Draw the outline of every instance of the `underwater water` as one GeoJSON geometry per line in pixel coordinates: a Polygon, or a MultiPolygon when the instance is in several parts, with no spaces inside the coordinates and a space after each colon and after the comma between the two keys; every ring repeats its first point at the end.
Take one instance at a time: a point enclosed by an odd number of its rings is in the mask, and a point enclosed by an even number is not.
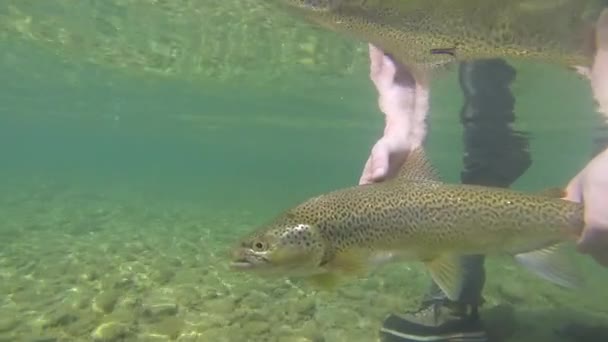
{"type": "MultiPolygon", "coordinates": [[[[383,119],[376,105],[376,94],[368,78],[365,44],[292,22],[286,15],[268,23],[257,20],[264,12],[239,13],[236,1],[208,2],[217,20],[205,26],[195,19],[209,12],[177,13],[171,2],[133,1],[110,2],[4,1],[0,4],[0,202],[0,341],[277,341],[292,342],[375,341],[381,321],[388,313],[416,309],[430,278],[418,264],[394,264],[349,282],[332,292],[320,292],[299,279],[265,278],[229,271],[227,251],[241,236],[288,208],[313,195],[356,184],[371,147],[383,130],[383,119]],[[183,54],[161,53],[160,40],[177,44],[183,54]],[[162,12],[180,14],[181,21],[163,22],[162,12]]],[[[496,335],[507,341],[600,341],[600,327],[608,322],[607,272],[582,256],[575,256],[586,276],[585,289],[563,290],[538,278],[509,260],[489,258],[482,315],[496,335]]],[[[573,73],[556,67],[513,63],[519,73],[512,88],[517,100],[515,128],[529,132],[533,164],[513,187],[532,191],[564,184],[588,162],[600,125],[587,84],[573,73]]],[[[434,81],[430,119],[429,154],[447,181],[458,182],[462,165],[462,128],[459,122],[462,97],[454,69],[434,81]]]]}

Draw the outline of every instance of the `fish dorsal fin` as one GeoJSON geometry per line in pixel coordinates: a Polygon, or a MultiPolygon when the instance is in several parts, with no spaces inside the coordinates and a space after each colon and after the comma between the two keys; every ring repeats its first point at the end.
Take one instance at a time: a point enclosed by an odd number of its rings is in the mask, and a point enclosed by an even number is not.
{"type": "Polygon", "coordinates": [[[423,148],[419,147],[410,152],[405,162],[402,166],[397,176],[397,179],[409,181],[433,181],[440,182],[441,180],[438,173],[427,158],[423,148]]]}
{"type": "Polygon", "coordinates": [[[557,187],[553,187],[551,188],[547,188],[537,192],[538,195],[546,197],[555,198],[562,198],[566,197],[566,193],[565,189],[557,187]]]}
{"type": "Polygon", "coordinates": [[[557,9],[568,3],[568,1],[564,0],[525,0],[520,2],[518,6],[519,9],[524,12],[545,12],[557,9]]]}

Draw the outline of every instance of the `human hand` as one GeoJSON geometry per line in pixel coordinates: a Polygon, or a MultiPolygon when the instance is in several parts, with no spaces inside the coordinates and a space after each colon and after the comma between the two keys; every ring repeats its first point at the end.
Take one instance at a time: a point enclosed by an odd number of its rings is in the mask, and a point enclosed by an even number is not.
{"type": "Polygon", "coordinates": [[[579,251],[583,253],[589,254],[599,263],[604,266],[608,267],[608,149],[597,156],[575,177],[571,180],[566,189],[567,193],[566,199],[584,204],[584,214],[585,226],[577,245],[579,251]]]}
{"type": "MultiPolygon", "coordinates": [[[[568,185],[566,199],[585,204],[584,213],[585,226],[577,245],[580,252],[589,254],[599,263],[608,267],[608,149],[595,157],[568,185]]],[[[608,117],[608,10],[602,10],[596,25],[596,53],[591,68],[578,67],[579,71],[589,79],[594,97],[598,104],[598,111],[608,117]]]]}
{"type": "Polygon", "coordinates": [[[406,160],[410,150],[406,141],[396,135],[385,135],[376,142],[371,151],[371,153],[365,165],[359,184],[367,184],[379,182],[389,179],[397,175],[400,168],[406,160]]]}
{"type": "Polygon", "coordinates": [[[369,48],[370,56],[370,77],[379,94],[379,107],[386,116],[384,134],[375,144],[365,165],[359,184],[366,184],[384,181],[395,176],[411,150],[422,144],[426,131],[425,120],[428,109],[428,87],[421,83],[415,81],[413,75],[402,65],[387,55],[381,50],[370,44],[369,48]]]}

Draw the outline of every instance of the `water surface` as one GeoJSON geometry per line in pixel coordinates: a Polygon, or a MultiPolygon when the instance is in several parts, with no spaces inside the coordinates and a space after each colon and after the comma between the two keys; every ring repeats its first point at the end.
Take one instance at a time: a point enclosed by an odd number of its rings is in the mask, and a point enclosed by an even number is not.
{"type": "MultiPolygon", "coordinates": [[[[221,9],[234,14],[221,24],[194,26],[196,15],[178,12],[173,5],[140,1],[79,3],[78,12],[95,20],[78,20],[63,1],[8,1],[0,7],[0,74],[3,80],[0,84],[0,211],[4,219],[0,229],[0,285],[1,293],[0,341],[84,341],[93,339],[111,341],[372,341],[382,318],[391,311],[414,309],[429,280],[419,265],[392,265],[330,293],[317,293],[303,281],[255,278],[227,271],[225,249],[244,233],[310,196],[356,183],[371,147],[382,131],[384,121],[376,106],[376,93],[367,77],[365,45],[282,17],[259,23],[260,11],[240,12],[233,2],[210,2],[200,8],[221,9]],[[202,41],[217,43],[214,54],[227,56],[223,64],[209,55],[193,64],[198,52],[206,46],[185,32],[196,26],[202,41]],[[163,41],[181,48],[178,59],[158,46],[163,41]],[[124,57],[140,43],[138,53],[148,58],[124,57]],[[166,52],[164,59],[153,59],[152,50],[166,52]]],[[[555,67],[515,63],[519,75],[513,89],[517,99],[517,129],[530,133],[533,166],[513,187],[529,191],[565,184],[589,159],[599,124],[586,83],[573,74],[555,67]]],[[[579,259],[589,278],[589,287],[579,292],[564,291],[535,277],[508,260],[491,260],[488,266],[489,278],[485,293],[488,320],[512,335],[508,341],[559,341],[553,330],[571,322],[605,323],[608,316],[604,286],[608,276],[584,257],[579,259]]],[[[453,70],[434,80],[429,141],[430,156],[448,181],[458,181],[462,158],[461,129],[458,119],[462,98],[453,70]]]]}

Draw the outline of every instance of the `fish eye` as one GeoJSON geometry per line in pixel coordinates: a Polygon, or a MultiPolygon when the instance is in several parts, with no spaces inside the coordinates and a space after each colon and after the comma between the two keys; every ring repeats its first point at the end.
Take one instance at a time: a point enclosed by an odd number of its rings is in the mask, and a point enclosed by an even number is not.
{"type": "Polygon", "coordinates": [[[259,251],[264,251],[267,249],[267,245],[265,242],[258,240],[259,241],[254,241],[252,244],[252,248],[256,251],[261,252],[259,251]]]}

